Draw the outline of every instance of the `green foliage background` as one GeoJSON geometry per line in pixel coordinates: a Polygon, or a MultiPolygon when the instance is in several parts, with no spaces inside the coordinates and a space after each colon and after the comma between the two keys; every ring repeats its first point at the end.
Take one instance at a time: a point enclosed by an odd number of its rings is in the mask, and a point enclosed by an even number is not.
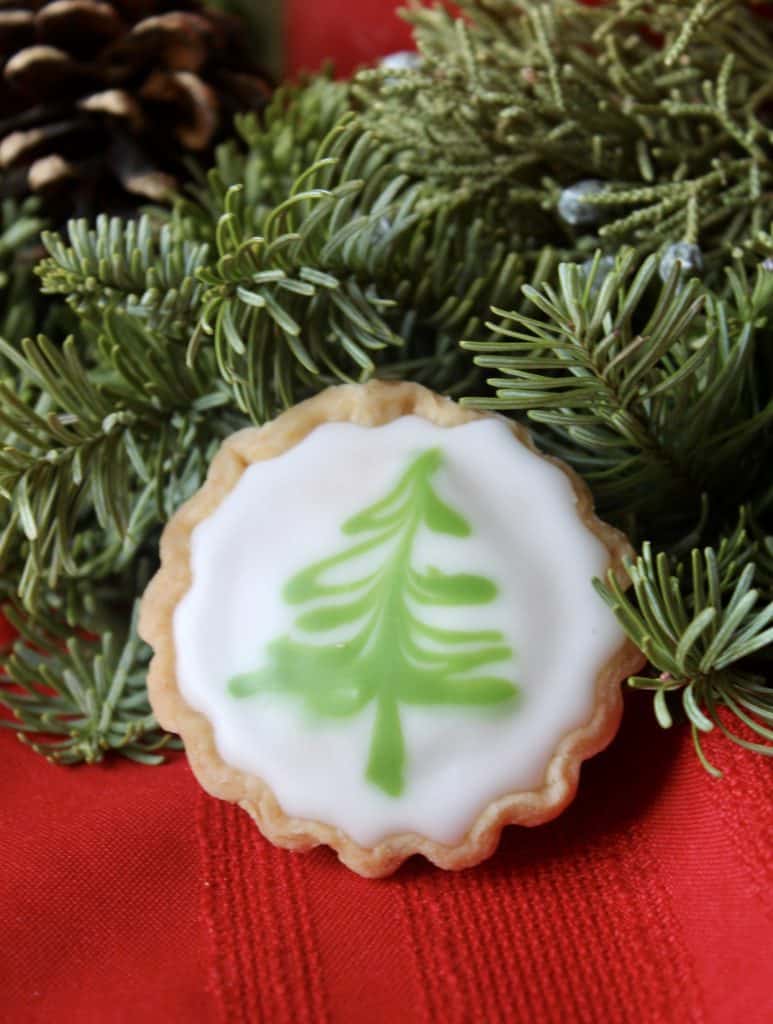
{"type": "Polygon", "coordinates": [[[0,492],[3,504],[0,587],[23,636],[6,659],[6,703],[44,752],[63,761],[95,760],[111,747],[149,761],[166,740],[149,713],[141,677],[147,652],[133,634],[132,608],[154,566],[161,524],[200,485],[221,438],[335,381],[407,377],[476,405],[528,419],[542,447],[564,458],[590,482],[601,514],[628,531],[640,551],[626,594],[610,580],[598,588],[651,663],[634,685],[654,689],[656,713],[665,726],[679,707],[697,737],[714,726],[753,749],[771,751],[773,694],[767,682],[773,639],[773,328],[773,25],[746,3],[621,0],[591,9],[573,0],[516,4],[510,0],[462,0],[463,20],[416,3],[409,8],[422,58],[415,70],[369,69],[345,85],[324,77],[280,90],[263,118],[241,117],[212,169],[195,180],[172,210],[151,209],[138,221],[71,222],[67,237],[42,234],[47,254],[37,267],[42,295],[30,284],[40,222],[33,205],[4,208],[0,237],[0,492]],[[700,246],[702,273],[659,273],[662,255],[677,241],[700,246]],[[581,202],[585,225],[567,223],[557,209],[564,190],[589,179],[601,184],[581,202]]]}

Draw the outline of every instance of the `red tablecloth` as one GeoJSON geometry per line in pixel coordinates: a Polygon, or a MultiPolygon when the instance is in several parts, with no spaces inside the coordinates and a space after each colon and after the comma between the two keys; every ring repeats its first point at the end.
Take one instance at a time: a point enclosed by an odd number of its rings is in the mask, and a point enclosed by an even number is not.
{"type": "MultiPolygon", "coordinates": [[[[510,1024],[763,1024],[773,1020],[769,978],[773,911],[773,774],[771,764],[708,737],[707,752],[727,773],[722,781],[711,780],[698,765],[685,730],[659,731],[647,698],[633,694],[614,746],[585,766],[579,798],[562,818],[537,830],[509,829],[497,855],[477,870],[447,875],[417,860],[388,881],[366,881],[345,871],[327,850],[294,856],[268,846],[242,811],[209,798],[197,787],[182,756],[156,770],[117,760],[92,768],[54,768],[0,731],[0,982],[0,1020],[32,1024],[62,1020],[83,1024],[179,1022],[289,1024],[414,1024],[510,1024]]],[[[393,1],[298,0],[289,16],[292,65],[315,66],[321,53],[335,54],[342,72],[373,54],[405,46],[407,31],[385,16],[393,1]]]]}

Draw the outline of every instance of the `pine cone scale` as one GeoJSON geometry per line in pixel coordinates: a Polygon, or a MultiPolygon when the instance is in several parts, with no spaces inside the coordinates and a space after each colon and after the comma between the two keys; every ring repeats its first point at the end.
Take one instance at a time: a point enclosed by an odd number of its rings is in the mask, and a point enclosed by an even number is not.
{"type": "Polygon", "coordinates": [[[199,71],[209,57],[212,47],[212,40],[208,38],[212,30],[205,20],[197,15],[175,12],[148,18],[137,24],[122,42],[117,53],[134,55],[146,66],[152,67],[160,65],[169,70],[199,71]]]}
{"type": "Polygon", "coordinates": [[[217,92],[191,72],[176,71],[171,73],[156,72],[148,81],[142,91],[143,97],[156,101],[166,106],[175,108],[176,136],[185,148],[195,151],[205,150],[210,144],[217,128],[219,103],[217,92]]]}
{"type": "Polygon", "coordinates": [[[36,18],[36,26],[41,39],[83,59],[97,53],[108,42],[118,37],[123,29],[122,20],[111,5],[97,0],[54,0],[39,12],[36,18]]]}
{"type": "Polygon", "coordinates": [[[82,68],[65,52],[53,46],[41,44],[25,48],[17,52],[7,63],[4,70],[5,79],[18,93],[29,96],[41,97],[45,100],[60,98],[64,95],[74,95],[98,81],[97,76],[82,68]]]}
{"type": "Polygon", "coordinates": [[[0,10],[0,51],[9,52],[21,49],[33,43],[35,38],[34,15],[29,11],[12,9],[10,10],[0,10]]]}
{"type": "Polygon", "coordinates": [[[43,192],[47,189],[59,185],[76,176],[77,168],[58,154],[52,154],[34,161],[30,166],[28,173],[28,182],[34,191],[43,192]]]}
{"type": "Polygon", "coordinates": [[[79,109],[87,111],[106,114],[116,118],[125,119],[133,131],[137,132],[141,130],[143,125],[143,113],[140,105],[127,91],[120,89],[108,89],[101,92],[94,93],[78,102],[79,109]]]}
{"type": "Polygon", "coordinates": [[[50,148],[54,142],[58,147],[62,139],[70,138],[72,147],[77,145],[77,131],[80,125],[76,120],[49,124],[43,127],[11,132],[0,141],[0,167],[9,168],[23,160],[30,161],[37,159],[46,148],[50,148]]]}

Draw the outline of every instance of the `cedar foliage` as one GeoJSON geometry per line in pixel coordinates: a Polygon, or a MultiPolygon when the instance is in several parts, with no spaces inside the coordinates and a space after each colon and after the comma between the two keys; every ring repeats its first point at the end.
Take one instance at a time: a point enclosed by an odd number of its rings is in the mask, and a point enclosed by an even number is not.
{"type": "MultiPolygon", "coordinates": [[[[464,21],[438,8],[410,5],[422,59],[414,70],[368,69],[347,86],[322,77],[279,90],[263,115],[237,117],[235,136],[170,211],[150,210],[138,220],[71,221],[66,236],[43,234],[48,255],[37,268],[49,304],[47,328],[2,246],[15,219],[9,210],[0,233],[2,406],[0,580],[27,634],[5,666],[10,679],[32,689],[24,729],[73,722],[67,752],[125,747],[120,729],[102,729],[97,745],[77,745],[99,721],[130,724],[120,699],[107,706],[103,676],[119,655],[62,641],[78,629],[123,636],[129,646],[124,678],[139,678],[147,651],[131,642],[131,608],[155,563],[159,530],[173,509],[201,484],[210,458],[224,436],[336,381],[405,376],[476,405],[527,418],[541,445],[570,462],[591,485],[601,514],[628,531],[642,555],[629,567],[634,586],[623,593],[611,578],[597,586],[650,663],[632,685],[654,689],[656,714],[666,726],[681,707],[696,737],[713,726],[757,751],[771,751],[773,694],[767,682],[773,639],[773,356],[773,27],[748,4],[622,1],[591,9],[571,0],[518,5],[508,0],[463,0],[464,21]],[[662,260],[672,245],[685,242],[700,247],[703,269],[662,260]],[[33,649],[49,659],[42,688],[19,665],[33,649]],[[588,179],[595,183],[575,198],[573,224],[562,216],[568,189],[588,179]],[[77,677],[92,703],[88,715],[65,683],[77,677]]],[[[140,715],[131,742],[159,739],[153,719],[140,715]]]]}

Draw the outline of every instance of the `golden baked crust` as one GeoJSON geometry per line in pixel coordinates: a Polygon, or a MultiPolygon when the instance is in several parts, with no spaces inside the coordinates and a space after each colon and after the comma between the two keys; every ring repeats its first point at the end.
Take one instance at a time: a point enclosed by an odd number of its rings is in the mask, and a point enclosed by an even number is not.
{"type": "MultiPolygon", "coordinates": [[[[464,869],[491,855],[506,824],[537,825],[558,815],[575,795],[581,762],[605,747],[616,733],[622,711],[621,680],[641,667],[644,657],[628,640],[606,662],[596,679],[596,707],[591,721],[563,737],[548,765],[543,786],[536,791],[511,793],[487,805],[461,841],[449,847],[415,833],[396,834],[370,848],[359,845],[341,830],[320,822],[290,817],[283,812],[269,787],[260,779],[229,766],[218,754],[210,721],[187,704],[177,685],[172,620],[175,607],[190,588],[190,536],[195,526],[212,514],[250,464],[279,455],[295,445],[320,424],[333,421],[347,421],[366,426],[383,425],[401,416],[415,414],[441,426],[455,426],[488,415],[471,411],[416,384],[373,381],[367,384],[335,386],[292,408],[264,427],[243,429],[226,440],[212,462],[205,485],[169,520],[161,539],[161,567],[142,598],[139,632],[155,651],[149,670],[148,683],[151,704],[162,727],[181,734],[193,772],[203,787],[214,796],[237,803],[252,816],[265,836],[277,845],[294,850],[306,850],[322,843],[336,850],[343,864],[367,878],[390,875],[405,859],[418,852],[443,869],[464,869]]],[[[609,566],[625,579],[621,561],[630,548],[623,534],[596,518],[589,489],[574,472],[558,460],[550,459],[568,476],[576,493],[578,516],[609,550],[609,566]]],[[[537,451],[526,428],[505,419],[517,438],[533,451],[537,451]]]]}

